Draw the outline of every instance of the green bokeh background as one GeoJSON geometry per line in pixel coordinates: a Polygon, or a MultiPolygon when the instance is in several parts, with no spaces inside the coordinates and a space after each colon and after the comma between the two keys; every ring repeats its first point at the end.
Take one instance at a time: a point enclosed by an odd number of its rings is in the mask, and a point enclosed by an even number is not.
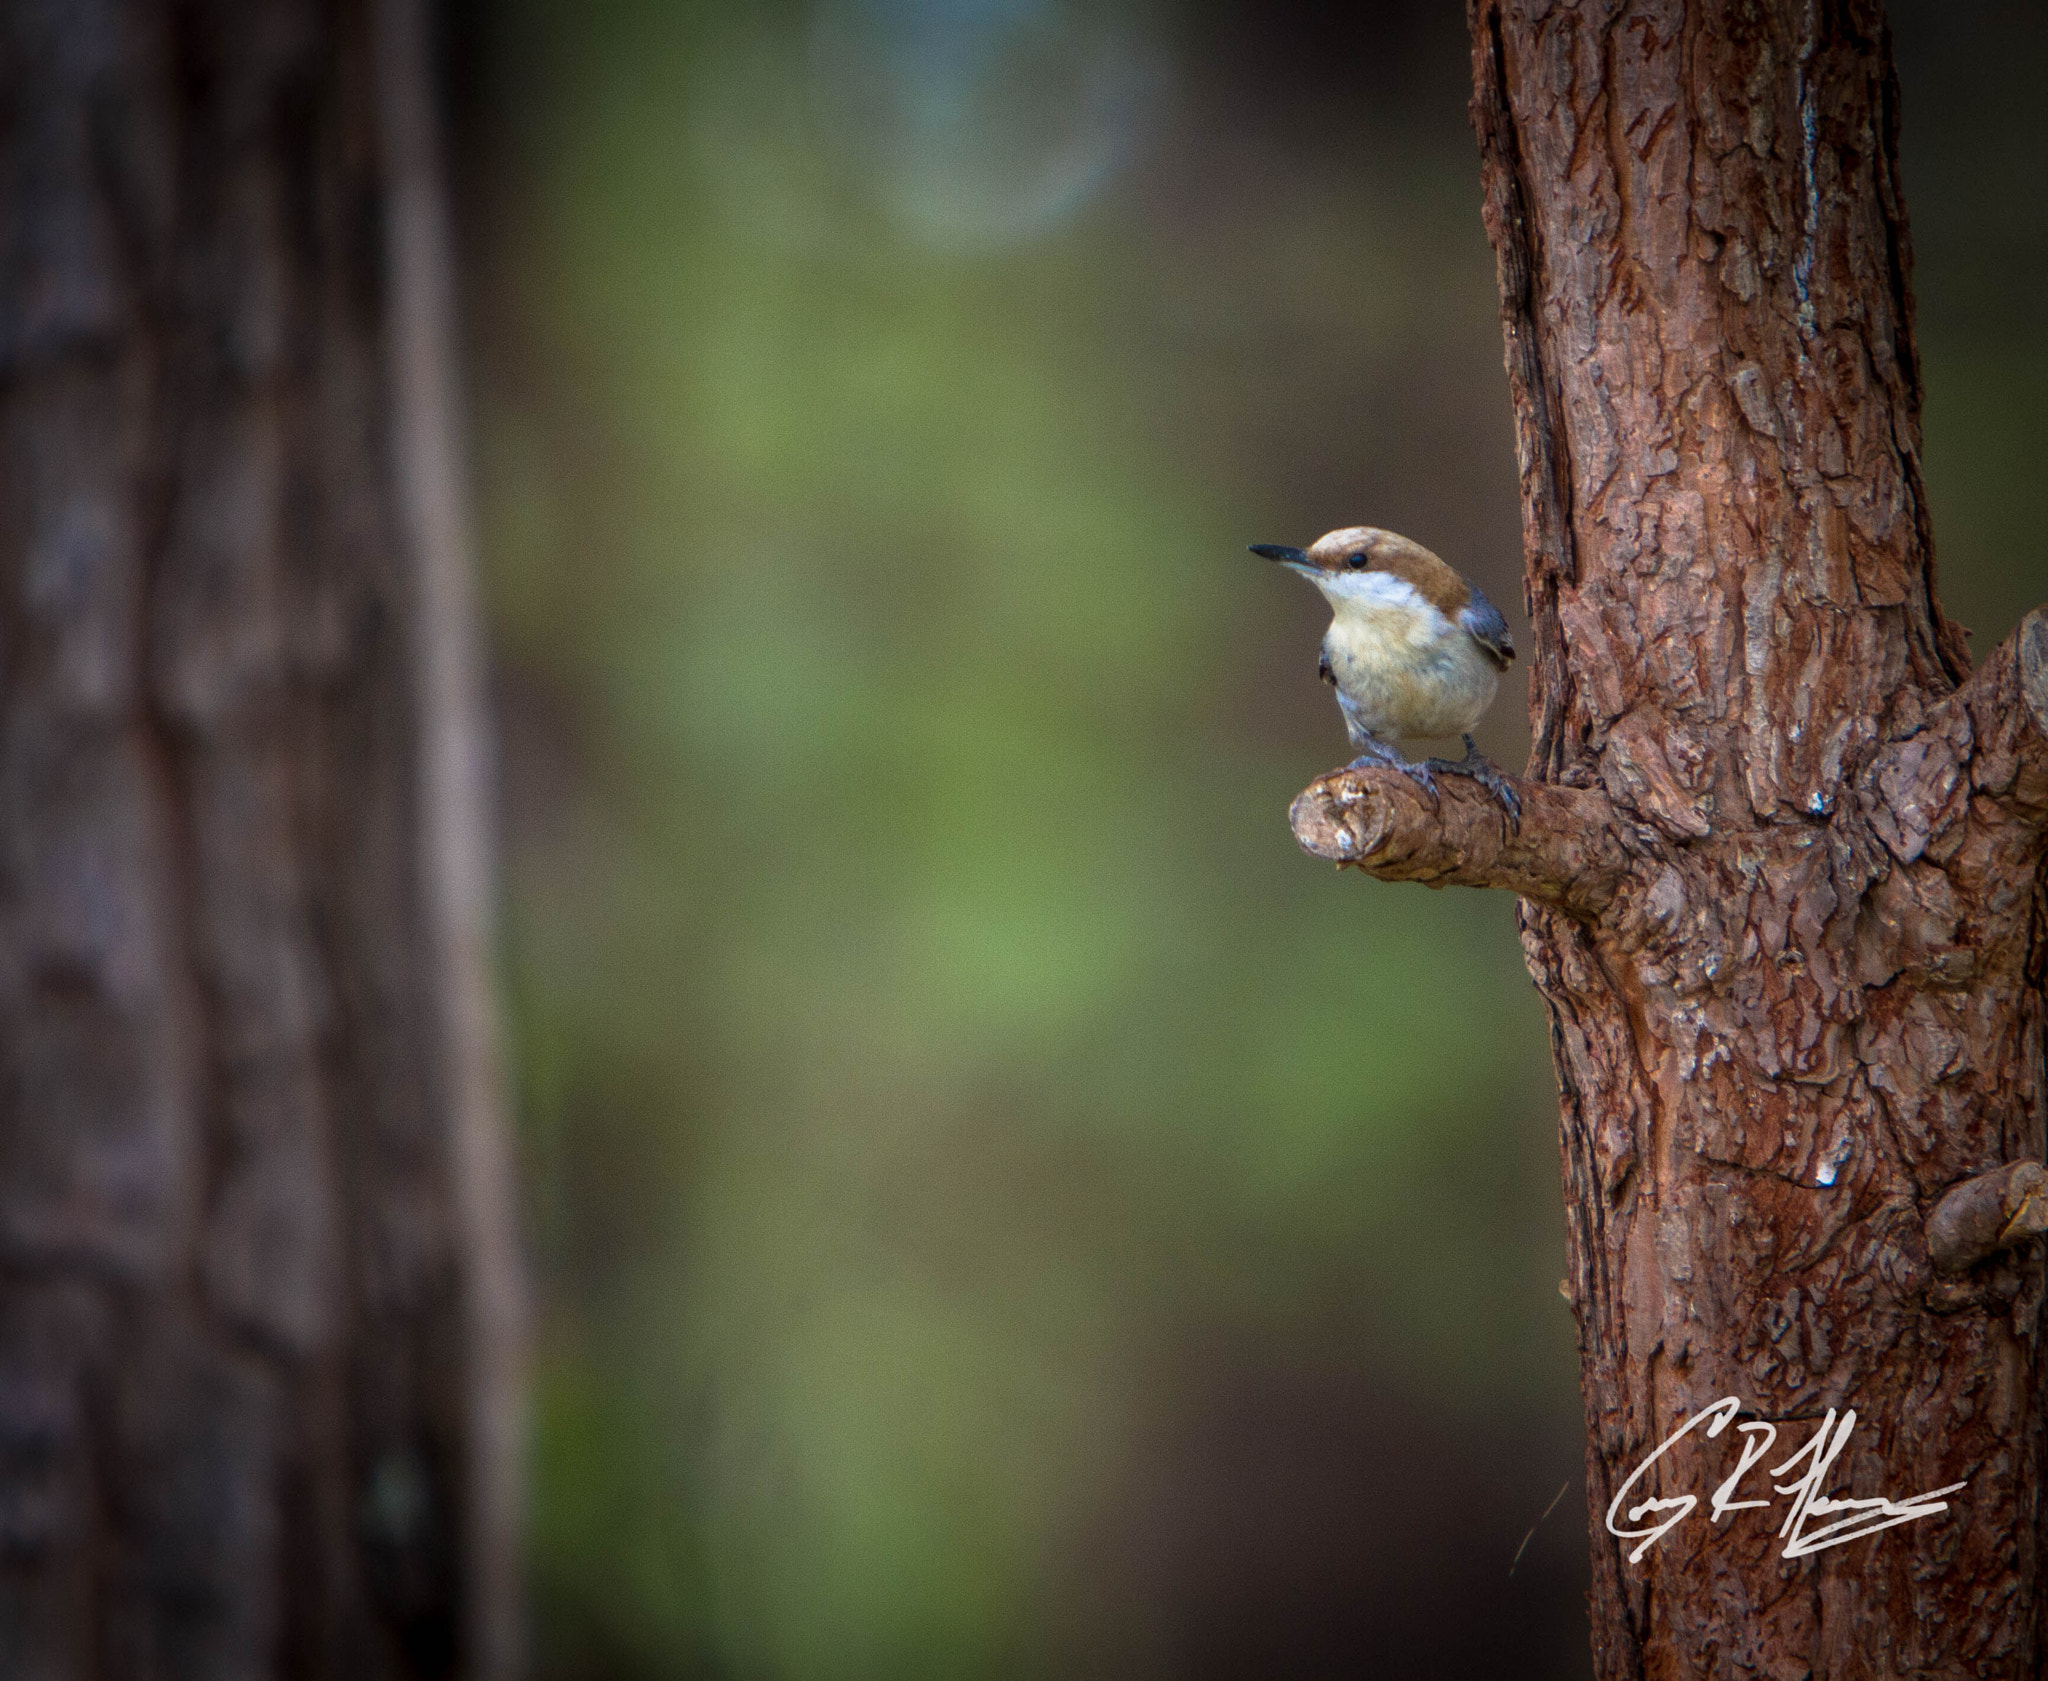
{"type": "MultiPolygon", "coordinates": [[[[537,1660],[542,1677],[1584,1675],[1581,1453],[1546,1038],[1504,898],[1386,887],[1306,861],[1286,832],[1288,800],[1345,748],[1313,663],[1319,604],[1243,550],[1365,520],[1410,532],[1453,558],[1522,624],[1512,442],[1455,6],[1059,6],[1034,0],[834,0],[817,6],[517,0],[452,13],[484,552],[505,740],[510,1002],[539,1310],[533,1509],[537,1660]]],[[[1929,396],[1927,460],[1949,602],[1987,648],[2048,585],[2044,562],[2043,23],[2019,6],[1955,21],[1928,1],[1897,10],[1929,396]]],[[[1527,751],[1519,679],[1482,739],[1507,764],[1527,751]]]]}

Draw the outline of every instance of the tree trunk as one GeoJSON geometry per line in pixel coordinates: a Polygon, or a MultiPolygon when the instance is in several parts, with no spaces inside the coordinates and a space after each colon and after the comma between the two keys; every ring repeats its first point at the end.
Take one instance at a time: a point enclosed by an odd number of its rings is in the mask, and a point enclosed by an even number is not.
{"type": "Polygon", "coordinates": [[[1519,830],[1471,783],[1445,778],[1440,806],[1377,769],[1324,777],[1295,806],[1304,846],[1384,877],[1507,887],[1522,893],[1524,954],[1550,1010],[1587,1433],[1594,1650],[1600,1677],[2013,1677],[2036,1674],[2041,1461],[2039,1171],[2043,1142],[2043,832],[2048,823],[2048,613],[2036,611],[1976,672],[1935,598],[1890,41],[1875,0],[1675,0],[1638,4],[1473,0],[1474,102],[1519,435],[1536,739],[1519,830]],[[1796,1514],[1800,1460],[1833,1408],[1857,1414],[1817,1493],[1895,1500],[1961,1483],[1931,1514],[1800,1557],[1793,1542],[1853,1512],[1796,1514]],[[1728,1396],[1752,1429],[1693,1430],[1628,1486],[1661,1442],[1728,1396]],[[1777,1434],[1730,1495],[1770,1505],[1713,1514],[1712,1496],[1768,1422],[1777,1434]]]}
{"type": "Polygon", "coordinates": [[[0,1193],[0,1675],[28,1680],[505,1674],[515,1290],[485,976],[475,668],[465,597],[437,579],[462,542],[433,499],[456,498],[433,194],[416,14],[359,0],[15,0],[0,8],[0,1193]]]}

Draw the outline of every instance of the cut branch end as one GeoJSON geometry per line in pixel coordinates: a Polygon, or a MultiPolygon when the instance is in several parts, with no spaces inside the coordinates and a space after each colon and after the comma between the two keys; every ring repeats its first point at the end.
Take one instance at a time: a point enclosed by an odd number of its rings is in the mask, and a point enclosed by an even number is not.
{"type": "Polygon", "coordinates": [[[2032,611],[2022,622],[2014,634],[2018,655],[2021,692],[2035,730],[2048,738],[2048,607],[2040,607],[2032,611]]]}

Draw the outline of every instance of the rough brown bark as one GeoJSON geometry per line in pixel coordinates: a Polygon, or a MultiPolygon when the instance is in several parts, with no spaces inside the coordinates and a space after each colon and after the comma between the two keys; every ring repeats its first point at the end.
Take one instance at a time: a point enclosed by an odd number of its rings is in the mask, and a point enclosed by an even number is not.
{"type": "Polygon", "coordinates": [[[0,1177],[0,1676],[29,1678],[439,1675],[473,1648],[475,1339],[451,1111],[441,926],[420,836],[435,796],[419,757],[417,534],[394,485],[392,311],[378,67],[368,7],[356,0],[17,0],[0,8],[0,1177]]]}
{"type": "MultiPolygon", "coordinates": [[[[1551,1014],[1586,1419],[1595,1661],[1600,1677],[2016,1677],[2038,1673],[2043,1259],[2005,1167],[2043,1155],[2044,830],[2048,830],[2048,616],[2037,612],[1975,672],[1935,598],[1889,36],[1873,0],[1473,1],[1474,115],[1500,283],[1522,479],[1536,740],[1518,836],[1487,800],[1452,787],[1434,808],[1386,771],[1339,772],[1296,802],[1296,829],[1309,849],[1389,877],[1505,886],[1523,894],[1523,950],[1551,1014]],[[1680,1424],[1727,1395],[1781,1428],[1767,1467],[1791,1457],[1830,1408],[1854,1408],[1860,1422],[1822,1492],[1898,1498],[1963,1481],[1946,1512],[1808,1557],[1782,1557],[1787,1499],[1710,1522],[1704,1503],[1736,1462],[1735,1436],[1681,1443],[1628,1496],[1699,1494],[1703,1507],[1640,1558],[1605,1528],[1609,1504],[1632,1470],[1680,1424]]],[[[1761,1469],[1738,1495],[1772,1497],[1761,1469]]]]}

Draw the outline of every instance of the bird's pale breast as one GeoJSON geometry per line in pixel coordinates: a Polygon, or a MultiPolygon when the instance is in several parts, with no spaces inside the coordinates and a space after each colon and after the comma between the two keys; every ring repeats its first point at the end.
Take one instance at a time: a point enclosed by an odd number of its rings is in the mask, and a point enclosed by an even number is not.
{"type": "Polygon", "coordinates": [[[1499,673],[1469,633],[1449,619],[1410,586],[1379,573],[1370,592],[1333,601],[1334,617],[1324,643],[1332,674],[1358,722],[1383,739],[1412,736],[1453,737],[1471,729],[1495,696],[1499,673]]]}

